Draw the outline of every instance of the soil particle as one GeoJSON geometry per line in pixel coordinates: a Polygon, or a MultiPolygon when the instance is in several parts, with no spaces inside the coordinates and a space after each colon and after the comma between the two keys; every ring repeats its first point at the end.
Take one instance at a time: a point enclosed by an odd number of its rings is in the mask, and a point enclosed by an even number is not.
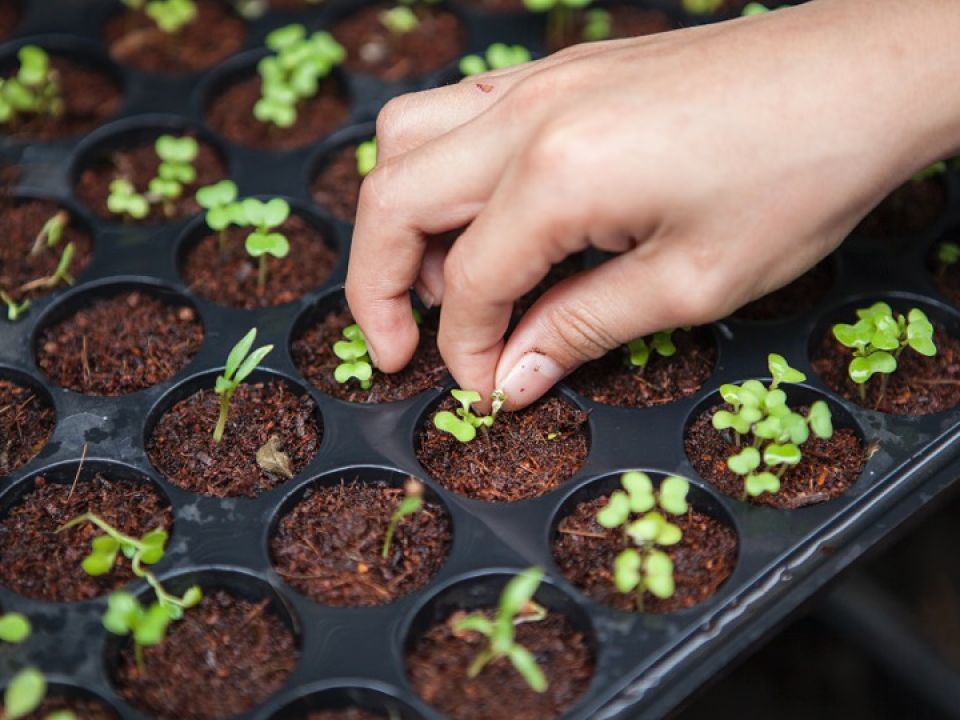
{"type": "Polygon", "coordinates": [[[12,473],[29,461],[43,449],[53,431],[56,418],[53,408],[32,391],[8,380],[0,379],[0,478],[12,473]]]}

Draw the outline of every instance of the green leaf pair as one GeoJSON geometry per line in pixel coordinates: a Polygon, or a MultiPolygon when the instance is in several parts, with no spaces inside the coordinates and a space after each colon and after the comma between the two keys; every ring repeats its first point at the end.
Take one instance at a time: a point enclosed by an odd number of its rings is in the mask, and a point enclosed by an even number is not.
{"type": "Polygon", "coordinates": [[[667,554],[658,550],[652,550],[644,555],[632,548],[626,548],[615,557],[613,572],[615,586],[622,593],[640,592],[647,591],[656,597],[663,599],[672,597],[675,591],[674,570],[673,562],[667,554]]]}
{"type": "Polygon", "coordinates": [[[333,352],[342,362],[335,368],[334,377],[339,384],[344,384],[354,378],[363,390],[369,390],[372,384],[373,368],[365,338],[359,326],[354,323],[344,328],[342,334],[345,339],[334,343],[333,352]]]}
{"type": "Polygon", "coordinates": [[[232,180],[223,180],[214,184],[202,187],[197,190],[195,197],[198,204],[207,211],[205,218],[208,227],[217,232],[222,232],[234,222],[239,225],[246,221],[241,206],[237,203],[238,191],[237,185],[232,180]]]}
{"type": "Polygon", "coordinates": [[[654,509],[658,505],[668,513],[678,515],[686,513],[688,509],[687,496],[689,489],[689,481],[677,476],[669,476],[662,481],[658,490],[654,491],[653,482],[646,473],[638,471],[629,471],[622,474],[620,479],[623,490],[618,490],[611,494],[606,505],[597,514],[597,521],[602,527],[611,528],[625,526],[631,514],[644,513],[654,509]]]}
{"type": "Polygon", "coordinates": [[[447,411],[441,411],[435,414],[433,421],[436,428],[453,436],[459,441],[465,443],[475,439],[477,430],[481,427],[491,427],[495,419],[496,411],[486,416],[479,416],[472,413],[471,406],[475,403],[480,402],[481,398],[479,392],[459,389],[453,389],[450,394],[462,405],[454,413],[447,411]]]}
{"type": "Polygon", "coordinates": [[[132,183],[123,177],[111,181],[109,188],[109,193],[106,203],[108,210],[112,213],[119,215],[126,215],[137,220],[146,218],[150,211],[150,203],[144,195],[137,193],[132,183]]]}
{"type": "Polygon", "coordinates": [[[459,69],[462,75],[467,77],[487,72],[493,70],[498,70],[516,66],[528,62],[532,59],[530,51],[522,45],[508,45],[504,43],[494,43],[489,46],[483,55],[475,54],[465,56],[460,60],[459,69]]]}
{"type": "Polygon", "coordinates": [[[168,34],[176,34],[184,27],[195,19],[197,15],[197,8],[194,0],[151,0],[145,4],[145,14],[152,19],[159,29],[168,34]]]}
{"type": "Polygon", "coordinates": [[[651,336],[638,338],[631,341],[626,345],[626,349],[629,365],[642,369],[646,367],[653,351],[663,357],[672,357],[678,351],[672,337],[675,330],[667,330],[655,333],[651,336]]]}
{"type": "Polygon", "coordinates": [[[190,586],[182,597],[172,602],[155,601],[149,607],[144,607],[132,593],[120,591],[112,593],[108,598],[108,607],[102,619],[103,625],[108,632],[121,636],[132,635],[135,643],[141,647],[155,646],[163,641],[170,623],[183,617],[183,611],[197,605],[203,598],[202,592],[198,586],[190,586]]]}

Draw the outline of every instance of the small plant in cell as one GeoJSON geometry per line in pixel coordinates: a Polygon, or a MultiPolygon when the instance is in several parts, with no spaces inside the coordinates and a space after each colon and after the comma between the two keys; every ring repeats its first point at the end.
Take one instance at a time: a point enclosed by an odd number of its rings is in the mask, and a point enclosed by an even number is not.
{"type": "Polygon", "coordinates": [[[223,373],[217,377],[215,384],[215,392],[220,398],[220,404],[218,418],[213,434],[214,441],[220,444],[224,435],[229,416],[231,402],[241,383],[251,375],[260,363],[273,349],[273,345],[267,345],[254,350],[253,346],[257,335],[257,329],[253,328],[233,347],[228,355],[223,373]]]}
{"type": "Polygon", "coordinates": [[[495,391],[491,397],[492,409],[489,415],[476,415],[472,410],[473,405],[480,402],[482,398],[479,392],[469,390],[455,389],[450,392],[460,405],[454,412],[446,411],[439,411],[434,415],[433,422],[436,428],[451,435],[461,442],[466,443],[475,439],[478,429],[487,429],[493,426],[495,420],[506,399],[502,391],[495,391]]]}
{"type": "Polygon", "coordinates": [[[156,25],[159,29],[166,33],[175,34],[179,32],[197,17],[197,7],[194,0],[121,0],[128,7],[135,10],[142,10],[156,25]]]}
{"type": "Polygon", "coordinates": [[[238,189],[235,183],[230,180],[222,180],[217,183],[199,188],[194,196],[198,205],[206,210],[205,217],[205,222],[210,229],[218,233],[220,250],[225,253],[226,247],[226,231],[229,226],[238,222],[241,218],[242,209],[237,201],[238,189]]]}
{"type": "Polygon", "coordinates": [[[459,67],[460,73],[466,77],[491,71],[509,68],[531,61],[532,57],[530,51],[522,45],[508,45],[504,43],[494,43],[489,46],[483,54],[473,54],[465,56],[460,60],[459,67]]]}
{"type": "Polygon", "coordinates": [[[65,106],[61,91],[58,73],[52,68],[48,54],[41,48],[35,45],[26,45],[18,51],[19,66],[16,75],[10,78],[0,80],[0,124],[14,128],[23,121],[25,117],[36,116],[58,117],[64,112],[65,106]]]}
{"type": "Polygon", "coordinates": [[[404,485],[404,493],[389,521],[381,553],[383,559],[387,559],[398,527],[403,520],[419,511],[423,506],[423,498],[424,488],[423,484],[413,478],[409,478],[404,485]]]}
{"type": "MultiPolygon", "coordinates": [[[[642,372],[647,366],[651,358],[654,354],[667,358],[674,356],[677,350],[673,337],[676,330],[664,330],[648,336],[634,339],[625,346],[626,360],[630,367],[637,368],[642,372]]],[[[684,333],[691,328],[683,328],[684,333]]]]}

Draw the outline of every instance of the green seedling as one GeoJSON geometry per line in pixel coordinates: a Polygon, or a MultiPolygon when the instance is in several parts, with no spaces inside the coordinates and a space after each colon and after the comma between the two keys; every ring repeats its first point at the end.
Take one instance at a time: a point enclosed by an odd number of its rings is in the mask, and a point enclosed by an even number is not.
{"type": "Polygon", "coordinates": [[[611,38],[612,32],[612,20],[609,11],[601,9],[594,9],[586,12],[582,33],[583,40],[587,42],[593,42],[606,40],[611,38]]]}
{"type": "Polygon", "coordinates": [[[471,406],[481,400],[479,392],[459,389],[453,389],[450,394],[462,405],[455,412],[441,411],[435,414],[433,421],[436,428],[451,435],[461,442],[466,443],[475,439],[478,428],[488,428],[492,426],[499,411],[505,401],[505,397],[501,391],[495,391],[492,397],[493,406],[491,414],[484,416],[475,415],[471,410],[471,406]]]}
{"type": "MultiPolygon", "coordinates": [[[[28,716],[40,706],[46,695],[47,685],[44,675],[34,668],[28,667],[15,674],[8,684],[3,697],[3,704],[0,720],[14,720],[28,716]]],[[[32,627],[26,617],[18,613],[0,614],[0,641],[15,644],[23,643],[31,635],[32,627]]],[[[68,711],[59,711],[46,715],[45,720],[77,720],[75,715],[68,711]]]]}
{"type": "Polygon", "coordinates": [[[529,686],[538,693],[545,692],[548,687],[547,679],[532,653],[516,642],[515,629],[517,624],[542,621],[547,615],[546,609],[532,600],[543,578],[544,570],[533,566],[511,579],[502,591],[496,613],[493,619],[482,613],[475,613],[465,616],[454,623],[453,628],[458,633],[477,632],[489,639],[489,645],[479,653],[466,671],[469,678],[476,678],[491,661],[501,658],[507,658],[529,686]]]}
{"type": "MultiPolygon", "coordinates": [[[[766,13],[772,10],[760,2],[750,2],[742,9],[741,16],[746,17],[766,13]]],[[[777,8],[772,9],[780,9],[789,8],[790,6],[786,4],[782,4],[777,8]]]]}
{"type": "Polygon", "coordinates": [[[197,204],[206,210],[205,220],[208,227],[219,234],[219,243],[221,252],[226,251],[226,229],[240,217],[241,209],[237,202],[238,188],[232,180],[223,180],[214,184],[202,187],[197,190],[195,197],[197,204]]]}
{"type": "Polygon", "coordinates": [[[155,150],[160,162],[156,177],[150,180],[147,197],[149,201],[162,203],[165,213],[169,218],[176,210],[172,202],[182,196],[184,185],[192,183],[196,180],[196,171],[193,164],[199,151],[199,146],[195,138],[187,136],[181,137],[162,135],[155,141],[155,150]]]}
{"type": "Polygon", "coordinates": [[[483,55],[476,54],[464,56],[460,61],[459,66],[460,73],[466,77],[487,72],[493,70],[501,70],[528,62],[532,59],[530,51],[522,45],[509,45],[502,43],[494,43],[489,46],[483,55]]]}
{"type": "Polygon", "coordinates": [[[28,619],[20,613],[12,612],[0,615],[0,641],[13,644],[19,644],[25,641],[30,635],[32,631],[31,625],[28,619]]]}
{"type": "Polygon", "coordinates": [[[749,380],[740,385],[725,384],[720,387],[720,394],[731,409],[721,409],[714,414],[711,425],[722,434],[733,433],[738,452],[727,459],[727,465],[730,470],[744,479],[744,498],[758,496],[766,492],[774,494],[779,491],[782,477],[789,468],[800,463],[802,459],[801,446],[808,441],[811,434],[823,439],[831,437],[833,433],[832,417],[827,403],[819,399],[812,404],[806,417],[788,408],[786,392],[780,388],[781,383],[802,383],[806,378],[803,373],[791,367],[781,355],[769,354],[768,365],[772,379],[769,387],[757,380],[749,380]]]}
{"type": "Polygon", "coordinates": [[[379,19],[382,25],[395,35],[404,35],[417,29],[420,25],[420,19],[412,7],[418,4],[436,4],[441,0],[400,0],[396,6],[380,13],[379,19]]]}
{"type": "Polygon", "coordinates": [[[594,0],[524,0],[525,7],[532,12],[548,12],[547,28],[548,44],[551,48],[557,48],[563,45],[565,40],[573,33],[577,20],[577,13],[591,5],[594,0]]]}
{"type": "Polygon", "coordinates": [[[121,0],[125,5],[136,10],[143,10],[147,16],[151,18],[159,29],[166,33],[173,34],[177,33],[185,26],[194,20],[197,14],[197,8],[194,0],[121,0]]]}
{"type": "Polygon", "coordinates": [[[20,289],[21,292],[29,292],[38,289],[53,289],[62,283],[69,286],[75,284],[75,278],[70,274],[69,269],[73,261],[76,249],[74,243],[71,242],[66,245],[62,253],[56,269],[51,275],[41,278],[36,279],[25,284],[20,289]]]}
{"type": "Polygon", "coordinates": [[[621,529],[626,547],[615,557],[613,569],[614,584],[621,593],[635,593],[638,609],[642,610],[645,591],[661,599],[671,598],[675,590],[672,559],[661,548],[675,545],[682,540],[682,530],[667,519],[667,515],[682,515],[688,511],[687,495],[689,491],[689,481],[675,475],[665,478],[656,490],[648,474],[636,470],[621,474],[622,489],[612,493],[607,503],[596,515],[597,523],[607,529],[621,529]]]}
{"type": "Polygon", "coordinates": [[[917,183],[932,179],[944,174],[947,172],[947,166],[946,161],[939,161],[916,173],[912,178],[913,182],[917,183]]]}
{"type": "Polygon", "coordinates": [[[0,80],[0,124],[15,126],[26,116],[60,116],[64,110],[64,102],[61,96],[58,75],[52,68],[47,53],[36,45],[26,45],[18,51],[19,67],[16,76],[0,80]]]}
{"type": "Polygon", "coordinates": [[[125,178],[117,178],[110,183],[109,192],[106,203],[108,209],[111,213],[128,216],[133,219],[138,220],[146,218],[150,211],[150,203],[146,196],[137,192],[133,184],[125,178]]]}
{"type": "Polygon", "coordinates": [[[328,76],[333,68],[345,60],[345,50],[327,32],[316,32],[308,36],[303,25],[294,24],[274,30],[266,37],[266,45],[273,53],[259,61],[258,70],[261,80],[261,97],[254,106],[253,114],[258,121],[271,124],[278,128],[289,128],[296,122],[298,115],[297,106],[300,101],[315,96],[319,90],[319,81],[328,76]]]}
{"type": "MultiPolygon", "coordinates": [[[[673,337],[674,330],[667,330],[655,333],[650,336],[638,338],[631,341],[625,346],[628,365],[644,371],[653,353],[665,357],[671,357],[676,354],[677,350],[673,337]]],[[[685,332],[690,328],[683,328],[685,332]]]]}
{"type": "Polygon", "coordinates": [[[723,5],[724,0],[683,0],[683,7],[686,12],[693,15],[711,15],[718,11],[723,5]]]}
{"type": "Polygon", "coordinates": [[[15,322],[22,318],[29,309],[31,304],[29,299],[27,299],[17,302],[5,291],[0,290],[0,298],[7,308],[7,319],[11,322],[15,322]]]}
{"type": "Polygon", "coordinates": [[[862,402],[866,400],[866,383],[876,374],[881,374],[883,378],[878,401],[883,397],[888,376],[896,371],[900,355],[908,347],[920,354],[931,358],[938,353],[933,337],[934,329],[925,313],[918,308],[911,308],[905,317],[902,313],[894,313],[888,303],[878,302],[870,307],[856,310],[858,321],[853,325],[840,323],[833,326],[832,331],[836,340],[846,347],[853,349],[853,357],[848,367],[848,375],[858,386],[862,402]]]}
{"type": "Polygon", "coordinates": [[[937,276],[942,278],[948,268],[956,264],[960,259],[960,244],[952,242],[942,242],[937,246],[936,255],[937,276]]]}
{"type": "Polygon", "coordinates": [[[337,383],[344,384],[351,379],[355,379],[363,390],[369,390],[372,383],[373,366],[369,354],[365,337],[357,324],[351,324],[343,329],[342,334],[344,339],[334,343],[333,352],[342,362],[335,367],[334,376],[337,383]]]}
{"type": "Polygon", "coordinates": [[[247,198],[240,203],[239,214],[242,224],[255,228],[246,238],[245,247],[248,254],[259,261],[258,278],[258,292],[263,293],[268,277],[268,260],[270,256],[280,259],[287,257],[290,249],[289,241],[284,234],[274,231],[287,220],[290,214],[290,205],[280,198],[274,198],[264,202],[254,198],[247,198]]]}
{"type": "Polygon", "coordinates": [[[404,495],[390,519],[382,548],[382,558],[387,559],[397,528],[402,520],[418,512],[423,506],[423,495],[424,489],[423,484],[411,477],[404,485],[404,495]]]}
{"type": "Polygon", "coordinates": [[[62,239],[64,231],[69,223],[70,217],[66,210],[60,210],[47,220],[41,228],[36,237],[30,252],[30,256],[35,257],[41,255],[45,249],[51,249],[57,246],[62,239]]]}
{"type": "Polygon", "coordinates": [[[214,441],[218,444],[222,441],[229,415],[231,401],[240,385],[246,378],[250,376],[259,364],[273,349],[273,345],[265,346],[252,350],[257,334],[257,329],[253,328],[233,347],[228,356],[223,374],[216,378],[215,387],[215,392],[220,398],[220,405],[218,419],[213,434],[214,441]]]}
{"type": "Polygon", "coordinates": [[[376,138],[373,138],[357,145],[355,153],[357,172],[361,178],[365,177],[376,167],[378,150],[376,138]]]}

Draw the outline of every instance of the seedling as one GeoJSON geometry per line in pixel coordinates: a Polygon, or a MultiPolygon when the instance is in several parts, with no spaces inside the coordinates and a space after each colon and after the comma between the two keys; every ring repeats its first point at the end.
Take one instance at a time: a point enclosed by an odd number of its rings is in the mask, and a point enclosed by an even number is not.
{"type": "Polygon", "coordinates": [[[375,137],[369,140],[361,143],[357,146],[355,153],[358,174],[362,178],[367,176],[374,168],[377,162],[377,142],[375,137]]]}
{"type": "Polygon", "coordinates": [[[48,54],[36,45],[26,45],[18,51],[19,68],[15,77],[0,80],[0,124],[15,126],[27,115],[58,117],[64,112],[64,102],[61,96],[58,75],[51,67],[48,54]]]}
{"type": "Polygon", "coordinates": [[[273,349],[273,345],[262,346],[256,350],[252,350],[257,334],[257,329],[253,328],[233,347],[228,356],[223,374],[217,377],[215,385],[215,393],[221,397],[218,420],[213,435],[214,441],[218,443],[223,439],[232,399],[240,385],[245,379],[251,375],[258,365],[273,349]]]}
{"type": "Polygon", "coordinates": [[[30,256],[35,257],[41,255],[45,249],[51,249],[57,246],[63,237],[63,233],[69,223],[70,217],[68,213],[64,210],[60,210],[44,223],[36,237],[30,252],[30,256]]]}
{"type": "Polygon", "coordinates": [[[609,39],[612,34],[612,20],[609,11],[601,9],[594,9],[586,12],[582,35],[583,40],[589,42],[601,41],[609,39]]]}
{"type": "Polygon", "coordinates": [[[656,491],[648,474],[637,471],[631,471],[621,474],[622,489],[612,493],[607,503],[596,515],[596,522],[607,529],[622,529],[625,547],[615,558],[613,569],[614,584],[621,593],[636,593],[638,608],[642,609],[644,593],[648,592],[662,600],[673,596],[675,589],[672,559],[658,547],[673,546],[682,540],[682,531],[678,526],[670,522],[665,514],[682,515],[688,511],[687,497],[690,482],[678,476],[671,476],[664,479],[656,491]]]}
{"type": "Polygon", "coordinates": [[[146,218],[150,211],[150,202],[145,196],[137,192],[133,184],[125,178],[117,178],[110,183],[106,206],[111,213],[128,216],[133,219],[138,220],[146,218]]]}
{"type": "MultiPolygon", "coordinates": [[[[744,17],[756,15],[771,11],[771,9],[759,2],[749,2],[742,10],[741,15],[744,17]]],[[[777,8],[772,9],[777,9],[789,8],[790,6],[786,4],[782,4],[777,8]]]]}
{"type": "Polygon", "coordinates": [[[10,322],[15,322],[22,318],[29,309],[31,303],[28,298],[20,302],[15,301],[6,291],[0,291],[0,298],[7,308],[7,317],[10,322]]]}
{"type": "Polygon", "coordinates": [[[800,463],[802,459],[801,447],[809,438],[811,433],[825,440],[833,435],[832,414],[825,401],[819,400],[811,404],[806,418],[788,408],[786,394],[779,386],[783,383],[799,383],[807,379],[803,373],[791,367],[781,355],[769,354],[768,365],[773,380],[767,388],[759,380],[749,380],[740,385],[725,384],[720,387],[720,394],[732,410],[721,409],[713,415],[712,424],[715,429],[724,434],[732,432],[739,451],[727,459],[727,465],[730,470],[744,479],[744,497],[779,492],[782,477],[789,468],[800,463]]]}
{"type": "Polygon", "coordinates": [[[573,30],[577,19],[577,12],[586,8],[593,3],[593,0],[524,0],[524,4],[528,10],[535,12],[548,12],[547,30],[550,47],[560,47],[573,30]]]}
{"type": "MultiPolygon", "coordinates": [[[[13,676],[4,693],[1,720],[14,720],[25,717],[35,711],[44,700],[46,693],[46,680],[42,673],[33,668],[25,668],[13,676]]],[[[0,616],[0,641],[15,644],[23,643],[32,632],[31,623],[20,613],[8,613],[0,616]]],[[[46,716],[46,720],[78,720],[73,713],[66,711],[59,711],[46,716]]]]}
{"type": "Polygon", "coordinates": [[[268,258],[272,256],[279,259],[287,257],[290,249],[289,242],[284,234],[274,231],[287,220],[290,214],[289,204],[278,197],[265,202],[250,197],[240,202],[240,212],[243,224],[253,226],[254,230],[246,237],[245,247],[249,255],[259,260],[258,281],[258,292],[262,293],[266,285],[268,274],[268,258]]]}
{"type": "Polygon", "coordinates": [[[937,247],[936,257],[937,267],[937,276],[942,278],[948,268],[960,261],[960,244],[952,242],[942,242],[937,247]]]}
{"type": "Polygon", "coordinates": [[[482,56],[478,54],[468,55],[460,60],[459,67],[460,73],[466,77],[494,70],[501,70],[528,62],[532,59],[530,51],[522,45],[509,45],[502,43],[495,43],[490,45],[482,56]]]}
{"type": "Polygon", "coordinates": [[[436,428],[453,436],[463,444],[472,441],[476,436],[477,429],[491,427],[506,398],[502,391],[494,391],[491,398],[493,403],[491,415],[482,416],[476,415],[471,411],[471,406],[481,400],[481,395],[475,391],[455,389],[450,393],[461,405],[455,412],[441,411],[435,414],[433,421],[436,428]]]}
{"type": "Polygon", "coordinates": [[[121,0],[125,5],[136,10],[143,10],[163,32],[173,34],[177,33],[185,26],[194,20],[197,14],[197,8],[194,0],[121,0]]]}
{"type": "Polygon", "coordinates": [[[687,13],[695,15],[710,15],[718,11],[722,6],[724,0],[683,0],[683,8],[687,13]]]}
{"type": "Polygon", "coordinates": [[[173,202],[182,195],[184,185],[192,183],[196,180],[196,171],[193,165],[199,150],[196,139],[188,136],[176,137],[169,135],[162,135],[155,141],[155,151],[160,160],[157,176],[149,181],[147,200],[163,203],[164,213],[169,217],[173,215],[175,210],[173,202]]]}
{"type": "Polygon", "coordinates": [[[238,188],[232,180],[223,180],[215,184],[199,188],[196,193],[195,198],[198,205],[206,210],[205,220],[208,227],[212,230],[219,233],[219,241],[221,253],[226,250],[226,229],[240,217],[241,208],[237,202],[238,188]]]}
{"type": "MultiPolygon", "coordinates": [[[[420,20],[412,6],[416,5],[418,0],[399,0],[396,6],[380,13],[380,22],[392,33],[396,35],[402,35],[416,30],[420,25],[420,20]]],[[[435,4],[441,0],[419,0],[426,4],[435,4]]]]}
{"type": "Polygon", "coordinates": [[[492,620],[483,613],[474,613],[457,620],[453,627],[457,633],[477,632],[489,639],[489,645],[476,657],[467,670],[468,678],[476,678],[491,661],[506,657],[534,692],[543,693],[548,687],[548,681],[532,653],[515,641],[515,626],[522,623],[543,621],[547,614],[546,609],[532,600],[544,576],[544,572],[539,566],[528,569],[511,579],[502,591],[496,613],[492,620]]]}
{"type": "Polygon", "coordinates": [[[254,106],[253,113],[258,121],[271,124],[278,128],[289,128],[295,123],[298,115],[297,104],[304,99],[313,97],[318,93],[320,80],[328,76],[333,69],[345,59],[345,50],[327,32],[315,32],[308,37],[304,25],[294,24],[274,30],[266,37],[266,45],[274,52],[260,61],[258,71],[261,78],[261,97],[254,106]]]}
{"type": "Polygon", "coordinates": [[[383,560],[388,558],[391,545],[398,526],[403,519],[416,513],[423,507],[423,495],[424,489],[423,484],[411,477],[404,485],[404,495],[390,519],[386,533],[382,550],[383,560]]]}
{"type": "Polygon", "coordinates": [[[854,325],[840,323],[833,326],[832,331],[838,342],[854,351],[848,370],[849,377],[858,385],[861,401],[866,400],[866,384],[875,373],[883,376],[878,402],[884,395],[888,376],[896,371],[901,354],[908,347],[920,354],[930,358],[938,353],[933,338],[934,328],[924,312],[918,308],[911,308],[906,316],[900,313],[894,314],[888,303],[878,302],[870,307],[856,310],[858,320],[854,325]]]}
{"type": "Polygon", "coordinates": [[[912,177],[912,181],[916,183],[922,182],[926,180],[934,178],[940,175],[945,174],[947,170],[947,166],[945,161],[938,161],[932,165],[918,172],[912,177]]]}
{"type": "Polygon", "coordinates": [[[19,644],[23,642],[28,638],[32,631],[32,627],[28,619],[20,613],[12,612],[0,615],[0,641],[13,644],[19,644]]]}
{"type": "MultiPolygon", "coordinates": [[[[629,342],[625,347],[628,366],[638,368],[642,371],[646,368],[652,353],[665,357],[671,357],[676,354],[677,349],[673,339],[674,330],[668,330],[655,333],[650,336],[638,338],[629,342]]],[[[689,327],[683,330],[688,331],[689,327]]]]}
{"type": "Polygon", "coordinates": [[[355,378],[362,390],[367,390],[371,387],[373,368],[365,338],[361,330],[357,324],[351,324],[343,329],[342,334],[344,339],[334,343],[333,352],[342,362],[335,368],[334,377],[337,383],[344,384],[355,378]]]}
{"type": "Polygon", "coordinates": [[[69,286],[75,284],[75,278],[70,274],[69,269],[73,261],[76,249],[73,242],[67,244],[62,253],[55,271],[50,275],[46,277],[36,279],[25,284],[20,288],[21,292],[29,292],[38,289],[53,289],[61,283],[69,286]]]}

